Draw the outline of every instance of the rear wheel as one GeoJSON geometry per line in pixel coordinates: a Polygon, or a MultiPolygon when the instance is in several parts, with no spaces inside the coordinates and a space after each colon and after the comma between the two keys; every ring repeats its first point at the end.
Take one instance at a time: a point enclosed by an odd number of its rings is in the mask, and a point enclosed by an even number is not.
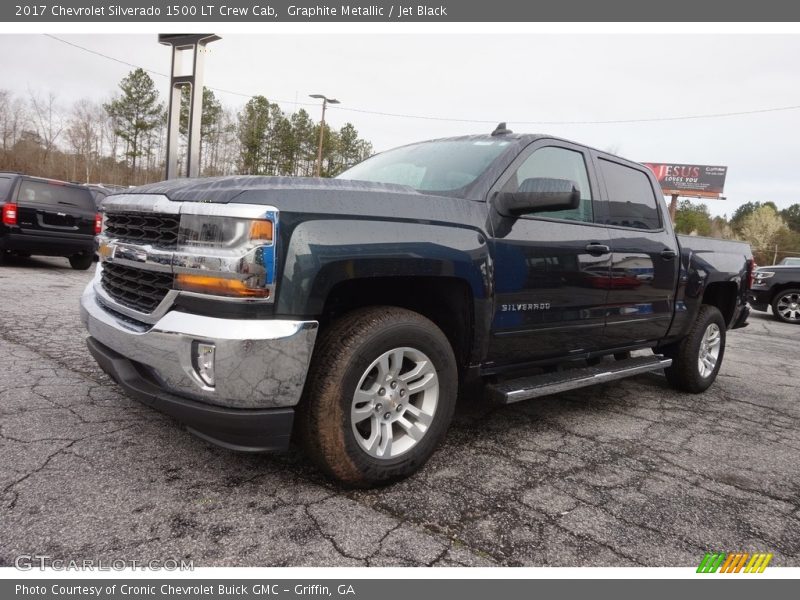
{"type": "Polygon", "coordinates": [[[775,318],[783,322],[796,324],[800,323],[800,289],[788,289],[778,293],[772,302],[772,308],[775,318]]]}
{"type": "Polygon", "coordinates": [[[314,354],[303,401],[298,413],[298,426],[308,454],[330,476],[349,485],[362,487],[389,483],[411,475],[425,463],[445,434],[453,415],[457,392],[457,366],[452,349],[447,339],[434,323],[414,312],[396,307],[375,307],[359,310],[338,320],[322,333],[314,354]]]}
{"type": "Polygon", "coordinates": [[[82,254],[78,255],[74,255],[69,257],[69,262],[72,268],[76,270],[86,270],[90,268],[93,263],[93,257],[91,254],[85,255],[82,254]]]}
{"type": "Polygon", "coordinates": [[[717,307],[702,305],[697,317],[688,334],[681,341],[661,350],[665,355],[673,359],[672,366],[664,370],[669,383],[677,389],[693,393],[703,392],[714,382],[721,366],[725,348],[726,334],[726,322],[717,307]]]}

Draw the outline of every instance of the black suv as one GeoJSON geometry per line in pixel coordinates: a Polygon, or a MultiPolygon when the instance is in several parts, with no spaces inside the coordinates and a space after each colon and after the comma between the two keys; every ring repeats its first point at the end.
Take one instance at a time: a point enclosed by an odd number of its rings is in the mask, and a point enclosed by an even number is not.
{"type": "Polygon", "coordinates": [[[781,321],[789,323],[800,324],[800,266],[794,266],[788,263],[784,264],[762,267],[757,269],[752,287],[748,295],[748,301],[755,310],[765,311],[771,306],[775,318],[781,321]]]}
{"type": "Polygon", "coordinates": [[[101,229],[101,219],[90,190],[85,186],[13,173],[0,173],[0,209],[2,213],[2,222],[0,226],[0,264],[10,252],[20,256],[42,255],[67,257],[73,269],[87,270],[92,264],[94,252],[94,237],[101,229]]]}

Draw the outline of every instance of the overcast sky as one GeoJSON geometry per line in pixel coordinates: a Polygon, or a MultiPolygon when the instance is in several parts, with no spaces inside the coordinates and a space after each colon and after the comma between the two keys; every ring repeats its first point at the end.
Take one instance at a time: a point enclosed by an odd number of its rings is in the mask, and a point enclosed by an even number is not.
{"type": "MultiPolygon", "coordinates": [[[[248,94],[263,94],[290,112],[298,107],[288,103],[310,101],[307,94],[320,93],[342,100],[341,109],[328,112],[328,121],[337,128],[349,120],[379,151],[416,140],[493,130],[494,122],[504,120],[514,131],[553,134],[601,148],[638,161],[727,165],[726,201],[706,201],[713,214],[731,214],[741,202],[773,200],[780,208],[800,201],[800,109],[720,118],[624,124],[526,124],[522,122],[640,119],[745,111],[800,105],[800,35],[573,35],[511,34],[507,35],[433,34],[371,36],[352,34],[266,35],[222,34],[223,39],[211,45],[206,68],[206,86],[248,94]],[[481,123],[392,117],[342,110],[346,108],[491,122],[481,123]]],[[[106,100],[131,68],[40,35],[0,34],[0,87],[25,95],[29,88],[40,92],[55,91],[64,107],[82,98],[106,100]]],[[[169,72],[170,49],[157,44],[156,35],[62,35],[66,40],[153,71],[169,72]]],[[[217,91],[224,104],[238,108],[247,98],[217,91]]],[[[153,75],[166,99],[168,79],[153,75]]],[[[305,107],[318,120],[319,107],[305,107]]]]}

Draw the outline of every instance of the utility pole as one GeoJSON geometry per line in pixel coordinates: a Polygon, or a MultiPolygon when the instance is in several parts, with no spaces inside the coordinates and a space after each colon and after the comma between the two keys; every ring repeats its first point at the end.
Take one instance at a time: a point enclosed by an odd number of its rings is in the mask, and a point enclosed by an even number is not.
{"type": "Polygon", "coordinates": [[[676,214],[678,202],[678,194],[671,194],[671,201],[669,207],[669,212],[671,220],[674,225],[675,222],[676,214]]]}
{"type": "Polygon", "coordinates": [[[315,171],[315,177],[321,177],[322,156],[325,121],[325,115],[327,104],[337,104],[341,103],[337,99],[329,98],[321,94],[313,94],[309,97],[323,100],[322,109],[322,116],[320,124],[320,133],[319,138],[318,153],[315,171]]]}

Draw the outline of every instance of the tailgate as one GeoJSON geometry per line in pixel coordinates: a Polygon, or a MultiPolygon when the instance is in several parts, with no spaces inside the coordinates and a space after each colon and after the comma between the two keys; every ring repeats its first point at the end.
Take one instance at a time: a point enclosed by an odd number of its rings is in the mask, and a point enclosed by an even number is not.
{"type": "Polygon", "coordinates": [[[56,234],[83,234],[93,237],[96,210],[93,199],[89,190],[56,182],[22,180],[17,198],[19,228],[25,233],[56,234]]]}

